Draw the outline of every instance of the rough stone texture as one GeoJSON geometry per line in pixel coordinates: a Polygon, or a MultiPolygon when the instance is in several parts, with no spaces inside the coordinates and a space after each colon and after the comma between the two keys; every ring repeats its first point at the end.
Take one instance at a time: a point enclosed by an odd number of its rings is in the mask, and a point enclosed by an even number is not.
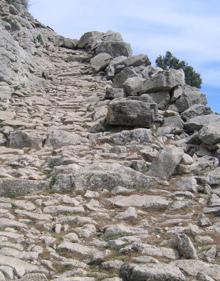
{"type": "MultiPolygon", "coordinates": [[[[136,72],[134,67],[127,67],[125,68],[114,76],[113,81],[113,85],[114,87],[123,88],[124,83],[129,79],[134,77],[138,77],[138,73],[136,72]]],[[[136,91],[133,87],[132,90],[133,91],[137,92],[136,91]]],[[[139,87],[138,90],[139,92],[139,87]]],[[[139,79],[138,80],[139,82],[139,79]]]]}
{"type": "Polygon", "coordinates": [[[101,53],[96,56],[92,58],[90,62],[93,69],[97,72],[98,72],[105,69],[108,65],[112,57],[109,54],[105,53],[101,53]]]}
{"type": "Polygon", "coordinates": [[[155,104],[151,104],[135,100],[118,99],[113,101],[109,104],[108,111],[106,119],[107,124],[117,126],[140,127],[147,127],[147,128],[151,127],[156,117],[157,112],[155,104]]]}
{"type": "Polygon", "coordinates": [[[104,42],[100,43],[96,49],[96,52],[97,54],[105,52],[106,53],[107,53],[113,57],[124,56],[131,56],[132,54],[132,50],[130,44],[127,43],[122,41],[106,41],[108,42],[104,42]]]}
{"type": "Polygon", "coordinates": [[[208,107],[204,105],[198,104],[194,104],[196,105],[193,105],[187,109],[183,112],[181,114],[182,119],[186,121],[188,121],[188,120],[201,115],[208,115],[212,113],[212,110],[208,107]]]}
{"type": "Polygon", "coordinates": [[[160,152],[158,158],[153,161],[151,166],[150,169],[150,174],[154,176],[159,177],[163,179],[167,179],[171,177],[173,174],[178,165],[181,161],[184,153],[182,149],[181,148],[171,147],[166,147],[165,149],[160,152]]]}
{"type": "Polygon", "coordinates": [[[80,48],[90,49],[89,48],[93,49],[97,43],[98,44],[100,42],[103,35],[103,33],[96,31],[91,31],[93,32],[88,32],[82,35],[77,45],[80,48]]]}
{"type": "Polygon", "coordinates": [[[20,195],[24,195],[30,193],[42,192],[43,191],[48,187],[48,183],[46,181],[42,181],[23,179],[12,179],[8,178],[10,179],[0,179],[0,195],[3,196],[10,196],[15,197],[20,195]]]}
{"type": "Polygon", "coordinates": [[[152,133],[150,129],[140,128],[136,129],[130,130],[124,130],[118,133],[114,133],[110,135],[107,135],[103,137],[98,138],[97,140],[104,143],[109,143],[117,145],[124,145],[128,144],[132,142],[136,142],[141,144],[150,143],[153,141],[153,137],[152,133]]]}
{"type": "Polygon", "coordinates": [[[40,136],[39,133],[37,134],[33,131],[22,131],[18,130],[10,133],[9,138],[9,146],[15,148],[22,148],[26,147],[35,148],[39,148],[42,146],[43,142],[43,136],[40,136]]]}
{"type": "Polygon", "coordinates": [[[169,92],[165,91],[166,92],[159,92],[144,94],[141,96],[142,98],[146,97],[150,97],[154,103],[158,104],[158,108],[162,110],[166,109],[170,101],[170,96],[169,92]]]}
{"type": "Polygon", "coordinates": [[[109,201],[118,207],[132,207],[130,206],[137,207],[141,207],[153,209],[164,209],[168,207],[170,203],[170,201],[165,198],[159,196],[141,195],[143,196],[137,195],[131,195],[129,196],[117,196],[109,199],[109,201]]]}
{"type": "Polygon", "coordinates": [[[163,126],[158,129],[158,135],[175,134],[179,134],[183,132],[183,123],[181,118],[179,117],[181,116],[171,116],[169,117],[165,117],[164,120],[163,126]]]}
{"type": "Polygon", "coordinates": [[[158,264],[139,265],[131,264],[127,264],[123,265],[120,271],[121,271],[121,275],[124,281],[140,281],[144,280],[165,281],[186,281],[185,277],[181,271],[176,267],[160,263],[158,264]]]}
{"type": "Polygon", "coordinates": [[[111,32],[103,33],[95,31],[91,32],[88,32],[83,35],[80,39],[77,46],[80,48],[90,49],[95,51],[97,53],[95,54],[103,53],[107,53],[113,57],[114,58],[120,56],[131,56],[132,52],[130,44],[124,42],[122,37],[120,33],[111,32]]]}
{"type": "Polygon", "coordinates": [[[119,62],[114,64],[115,72],[116,73],[122,70],[123,68],[131,66],[135,67],[140,66],[142,65],[147,66],[151,64],[149,59],[146,55],[140,54],[141,55],[132,56],[123,60],[119,62]]]}
{"type": "MultiPolygon", "coordinates": [[[[71,177],[71,182],[67,184],[66,188],[70,189],[74,187],[78,189],[85,189],[89,188],[97,190],[104,188],[110,190],[117,186],[122,186],[130,188],[147,188],[151,186],[151,184],[155,183],[154,179],[132,169],[121,165],[116,163],[105,163],[98,164],[98,163],[86,167],[82,167],[78,165],[71,166],[70,171],[66,171],[67,175],[63,174],[64,171],[61,168],[60,173],[61,179],[66,176],[67,178],[71,177]]],[[[56,190],[60,190],[65,189],[64,182],[60,182],[59,174],[57,175],[58,179],[53,188],[56,190]]]]}
{"type": "Polygon", "coordinates": [[[120,57],[113,58],[109,65],[106,69],[106,75],[108,79],[112,79],[115,75],[116,74],[115,70],[115,66],[119,64],[120,66],[120,63],[127,59],[127,57],[125,56],[118,56],[120,57]]]}
{"type": "Polygon", "coordinates": [[[188,259],[198,259],[197,253],[191,240],[185,233],[177,235],[176,239],[176,243],[177,249],[181,257],[188,259]]]}
{"type": "Polygon", "coordinates": [[[189,108],[194,105],[204,105],[204,107],[207,103],[207,100],[205,95],[200,92],[199,91],[198,89],[187,85],[185,85],[182,89],[182,93],[178,99],[176,100],[175,105],[177,108],[179,112],[183,112],[189,108]]]}
{"type": "Polygon", "coordinates": [[[19,280],[24,281],[46,281],[48,280],[44,274],[36,273],[28,273],[30,274],[26,274],[19,280]]]}
{"type": "Polygon", "coordinates": [[[220,143],[220,122],[217,122],[213,124],[211,122],[210,124],[203,127],[199,132],[198,137],[202,142],[206,144],[211,145],[215,144],[220,143]]]}
{"type": "Polygon", "coordinates": [[[112,99],[120,98],[124,98],[125,96],[124,90],[121,88],[112,88],[108,87],[106,90],[106,92],[105,99],[114,100],[112,99]]]}
{"type": "Polygon", "coordinates": [[[209,264],[202,261],[194,260],[178,260],[180,261],[173,262],[174,265],[178,267],[185,272],[190,276],[196,277],[200,271],[200,273],[202,273],[206,274],[215,280],[218,280],[220,277],[220,266],[216,264],[209,264]]]}
{"type": "Polygon", "coordinates": [[[50,145],[56,148],[69,145],[75,145],[83,143],[83,142],[82,138],[78,135],[72,132],[72,133],[62,130],[52,130],[49,135],[46,142],[47,145],[50,145]]]}
{"type": "Polygon", "coordinates": [[[219,164],[220,156],[220,144],[218,138],[219,115],[213,114],[205,104],[205,99],[199,91],[186,85],[181,71],[164,70],[149,65],[149,58],[144,55],[130,56],[130,49],[118,32],[88,32],[78,40],[62,37],[33,18],[24,7],[29,3],[25,0],[1,0],[0,17],[0,164],[0,280],[14,280],[89,281],[160,280],[215,281],[220,280],[219,252],[220,180],[219,164]],[[108,125],[105,120],[109,107],[122,101],[124,106],[123,118],[117,115],[117,122],[124,121],[121,125],[108,125]],[[102,47],[119,56],[106,62],[103,54],[96,54],[102,47]],[[124,269],[122,279],[120,275],[121,265],[124,269]],[[124,261],[128,262],[128,266],[122,266],[124,261]],[[143,85],[146,92],[140,92],[143,85]],[[187,122],[183,127],[182,120],[187,122]]]}
{"type": "Polygon", "coordinates": [[[12,92],[11,88],[10,87],[7,83],[2,81],[1,83],[0,81],[0,100],[8,99],[11,98],[12,92]]]}
{"type": "Polygon", "coordinates": [[[8,257],[0,255],[0,264],[6,266],[8,266],[12,267],[15,272],[17,276],[21,278],[25,273],[29,273],[40,270],[39,269],[36,265],[32,265],[30,264],[13,257],[8,257]]]}
{"type": "Polygon", "coordinates": [[[143,78],[135,76],[135,77],[128,78],[123,84],[123,86],[124,92],[125,92],[127,96],[134,96],[138,94],[141,88],[143,83],[145,80],[143,78]]]}
{"type": "Polygon", "coordinates": [[[171,90],[172,89],[179,85],[184,85],[185,81],[185,79],[184,72],[180,70],[176,70],[172,69],[168,71],[163,71],[156,74],[150,79],[147,79],[143,84],[141,88],[140,93],[145,93],[171,90]]]}
{"type": "Polygon", "coordinates": [[[203,115],[192,118],[188,120],[185,124],[185,130],[188,132],[192,132],[196,130],[198,131],[199,130],[204,126],[209,126],[207,125],[212,124],[219,123],[220,121],[220,116],[218,115],[212,114],[208,114],[210,115],[203,115]]]}

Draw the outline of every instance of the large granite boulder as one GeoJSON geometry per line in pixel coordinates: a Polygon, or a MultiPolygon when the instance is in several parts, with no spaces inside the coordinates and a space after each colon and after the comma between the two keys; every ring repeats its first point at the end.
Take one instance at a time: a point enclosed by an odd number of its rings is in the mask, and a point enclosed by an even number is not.
{"type": "Polygon", "coordinates": [[[118,56],[120,57],[113,58],[110,63],[108,67],[106,69],[106,75],[108,79],[112,79],[115,75],[116,74],[115,71],[115,67],[116,65],[121,63],[122,62],[128,58],[125,56],[118,56]]]}
{"type": "Polygon", "coordinates": [[[141,55],[132,56],[124,59],[123,61],[119,61],[119,62],[114,64],[114,72],[117,73],[119,72],[126,67],[130,67],[131,66],[135,67],[143,65],[146,66],[150,65],[151,63],[149,59],[146,55],[141,54],[141,55]]]}
{"type": "Polygon", "coordinates": [[[127,43],[122,41],[105,41],[101,43],[100,43],[96,49],[96,54],[103,53],[103,52],[107,53],[113,57],[124,56],[131,56],[132,54],[132,50],[130,44],[127,43]]]}
{"type": "Polygon", "coordinates": [[[83,167],[79,165],[75,164],[68,165],[56,167],[54,171],[55,175],[53,178],[53,184],[52,189],[56,191],[62,191],[74,189],[81,190],[91,189],[93,190],[106,189],[111,190],[117,186],[121,186],[132,189],[133,188],[147,188],[156,182],[153,177],[149,177],[128,167],[126,167],[117,163],[94,163],[96,164],[88,165],[83,167]]]}
{"type": "Polygon", "coordinates": [[[202,115],[207,115],[212,114],[212,112],[211,108],[201,104],[195,104],[193,105],[183,112],[181,114],[182,119],[185,121],[187,121],[192,118],[202,115]]]}
{"type": "Polygon", "coordinates": [[[203,126],[208,126],[206,125],[218,123],[220,122],[220,115],[212,114],[208,114],[210,115],[203,115],[192,118],[187,121],[184,126],[186,131],[189,133],[191,133],[195,131],[199,131],[203,126]]]}
{"type": "MultiPolygon", "coordinates": [[[[113,86],[115,87],[122,88],[124,87],[124,83],[129,79],[133,77],[137,77],[140,78],[137,72],[136,72],[134,67],[127,67],[125,68],[114,76],[113,82],[113,86]]],[[[134,84],[133,80],[130,87],[132,92],[137,92],[137,91],[133,84],[138,87],[138,92],[139,90],[139,83],[138,85],[136,81],[134,84]]]]}
{"type": "Polygon", "coordinates": [[[109,104],[108,111],[106,118],[106,123],[109,125],[117,126],[138,127],[144,127],[149,128],[153,124],[156,119],[157,112],[157,108],[155,104],[148,103],[136,100],[119,99],[115,99],[109,104]]]}
{"type": "Polygon", "coordinates": [[[170,102],[170,95],[168,91],[161,91],[163,92],[159,92],[149,93],[141,95],[142,98],[147,97],[151,98],[153,102],[155,102],[158,106],[159,109],[164,110],[167,108],[170,102]]]}
{"type": "Polygon", "coordinates": [[[180,113],[186,110],[192,106],[193,105],[198,104],[205,105],[207,104],[207,100],[205,95],[200,92],[198,88],[192,87],[188,85],[184,85],[181,89],[182,91],[179,97],[175,102],[175,105],[180,113]]]}
{"type": "Polygon", "coordinates": [[[176,116],[165,117],[164,120],[163,126],[159,127],[157,132],[159,136],[160,135],[175,134],[179,134],[183,132],[183,122],[180,116],[178,115],[176,116]]]}
{"type": "Polygon", "coordinates": [[[213,145],[219,143],[220,143],[220,121],[215,123],[211,123],[207,125],[206,125],[199,131],[198,138],[204,143],[209,145],[213,145]]]}
{"type": "Polygon", "coordinates": [[[184,85],[185,83],[185,76],[183,71],[181,70],[169,69],[171,70],[161,71],[159,72],[148,79],[146,79],[141,88],[140,93],[145,93],[163,91],[169,91],[176,87],[180,85],[184,85]]]}
{"type": "Polygon", "coordinates": [[[90,62],[92,67],[96,73],[97,72],[98,72],[105,69],[108,65],[112,58],[109,54],[105,53],[101,53],[92,58],[90,62]]]}
{"type": "Polygon", "coordinates": [[[105,97],[105,99],[110,100],[112,100],[118,98],[124,98],[125,96],[124,90],[121,88],[117,88],[107,87],[105,97]]]}
{"type": "Polygon", "coordinates": [[[135,76],[131,75],[134,77],[130,77],[123,83],[122,87],[123,85],[124,92],[125,92],[127,96],[134,96],[138,95],[139,92],[145,80],[144,78],[137,76],[135,76]]]}
{"type": "Polygon", "coordinates": [[[77,45],[78,48],[87,49],[94,49],[97,44],[101,42],[102,42],[103,33],[102,32],[94,31],[90,31],[92,32],[88,32],[82,35],[77,45]]]}
{"type": "Polygon", "coordinates": [[[66,37],[60,36],[60,41],[59,46],[63,48],[70,49],[76,49],[78,42],[76,39],[64,38],[66,37]]]}
{"type": "Polygon", "coordinates": [[[114,58],[120,56],[125,56],[127,57],[132,55],[132,50],[130,44],[124,42],[122,37],[120,33],[112,32],[110,31],[105,33],[94,31],[90,32],[88,32],[83,35],[80,39],[77,46],[80,48],[82,48],[90,50],[95,51],[96,54],[102,53],[106,53],[110,55],[114,58]]]}

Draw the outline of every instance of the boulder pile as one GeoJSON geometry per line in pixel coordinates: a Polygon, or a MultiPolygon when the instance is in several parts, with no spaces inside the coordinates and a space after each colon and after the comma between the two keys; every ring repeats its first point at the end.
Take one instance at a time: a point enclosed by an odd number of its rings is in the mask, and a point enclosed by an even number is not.
{"type": "Polygon", "coordinates": [[[132,55],[132,50],[119,33],[94,31],[86,33],[78,40],[63,37],[34,19],[27,10],[27,0],[0,0],[0,57],[1,61],[0,78],[0,280],[45,281],[220,281],[219,219],[220,213],[220,115],[213,112],[207,104],[206,96],[196,88],[186,85],[183,70],[165,70],[152,66],[147,55],[132,55]]]}

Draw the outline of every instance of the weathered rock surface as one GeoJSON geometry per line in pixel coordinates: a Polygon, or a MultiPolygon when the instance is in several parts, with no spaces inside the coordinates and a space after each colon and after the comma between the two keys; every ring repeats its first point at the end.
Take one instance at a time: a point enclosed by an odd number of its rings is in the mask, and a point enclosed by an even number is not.
{"type": "Polygon", "coordinates": [[[118,99],[120,100],[115,100],[110,103],[106,119],[107,124],[116,126],[139,127],[147,127],[147,128],[151,127],[154,122],[155,119],[157,114],[156,105],[140,101],[134,100],[118,99]]]}
{"type": "Polygon", "coordinates": [[[210,123],[210,124],[203,127],[199,132],[198,138],[204,143],[210,145],[212,145],[216,144],[220,142],[220,122],[216,122],[215,124],[210,123]]]}
{"type": "Polygon", "coordinates": [[[124,281],[136,281],[149,280],[162,281],[160,280],[167,281],[182,281],[186,280],[184,276],[180,270],[176,267],[173,267],[169,265],[161,264],[138,265],[132,264],[126,264],[122,266],[121,271],[121,275],[124,281]]]}
{"type": "Polygon", "coordinates": [[[118,32],[88,32],[78,40],[61,36],[31,17],[26,8],[27,0],[2,0],[0,12],[0,57],[1,61],[0,78],[0,280],[91,281],[160,280],[173,281],[220,281],[219,256],[220,177],[219,164],[220,156],[219,115],[213,113],[206,103],[205,97],[199,90],[186,85],[182,71],[161,69],[151,66],[147,55],[132,55],[131,49],[118,32]]]}
{"type": "Polygon", "coordinates": [[[168,207],[170,202],[170,201],[165,198],[159,196],[141,195],[143,196],[139,195],[121,196],[120,195],[109,199],[109,201],[118,207],[129,207],[131,206],[136,207],[140,207],[154,209],[164,209],[168,207]]]}
{"type": "Polygon", "coordinates": [[[97,72],[98,72],[105,69],[108,65],[111,60],[112,57],[109,54],[105,53],[101,53],[96,56],[92,58],[90,62],[93,69],[97,72]]]}
{"type": "Polygon", "coordinates": [[[208,114],[210,115],[203,115],[192,118],[188,120],[185,124],[185,128],[187,132],[191,132],[200,130],[203,126],[207,126],[211,124],[219,123],[220,121],[220,116],[218,115],[212,114],[208,114]]]}
{"type": "Polygon", "coordinates": [[[183,233],[184,234],[178,234],[176,238],[176,243],[177,249],[181,257],[188,259],[196,259],[198,258],[196,250],[191,240],[187,235],[183,233]]]}
{"type": "MultiPolygon", "coordinates": [[[[206,95],[201,94],[197,88],[191,87],[187,85],[183,87],[182,92],[178,99],[175,101],[175,105],[177,108],[179,112],[183,112],[191,107],[191,106],[196,105],[204,105],[204,107],[207,103],[207,100],[205,96],[206,95]]],[[[200,115],[198,114],[197,114],[195,115],[200,115]]]]}
{"type": "Polygon", "coordinates": [[[159,73],[153,76],[152,78],[145,81],[141,88],[140,93],[156,92],[161,91],[171,90],[179,85],[184,85],[185,83],[185,79],[184,72],[180,70],[176,70],[172,69],[173,70],[159,72],[159,73]]]}
{"type": "Polygon", "coordinates": [[[67,167],[70,169],[66,171],[66,176],[67,178],[71,177],[71,184],[66,186],[65,187],[65,182],[62,181],[63,177],[63,172],[65,176],[65,166],[60,171],[57,175],[57,180],[53,187],[56,190],[58,190],[76,188],[77,189],[85,189],[89,188],[97,190],[104,188],[110,190],[117,186],[123,186],[129,188],[147,188],[154,184],[155,182],[154,178],[147,176],[128,167],[123,166],[119,164],[113,163],[104,163],[98,164],[82,167],[78,165],[74,165],[67,167]]]}
{"type": "Polygon", "coordinates": [[[170,178],[173,174],[178,165],[181,161],[184,153],[182,149],[181,148],[173,147],[167,147],[159,153],[158,158],[157,158],[153,161],[151,166],[150,169],[150,174],[157,177],[164,179],[166,179],[170,178]]]}

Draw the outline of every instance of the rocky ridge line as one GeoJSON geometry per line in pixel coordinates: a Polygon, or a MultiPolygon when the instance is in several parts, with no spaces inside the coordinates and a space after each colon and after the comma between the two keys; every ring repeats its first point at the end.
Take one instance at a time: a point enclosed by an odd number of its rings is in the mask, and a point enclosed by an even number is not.
{"type": "Polygon", "coordinates": [[[147,55],[132,55],[132,50],[119,33],[88,32],[78,40],[64,38],[37,21],[28,13],[22,0],[3,0],[0,4],[0,56],[1,60],[0,81],[0,263],[0,279],[4,280],[109,281],[141,281],[145,280],[164,281],[220,281],[219,247],[220,181],[219,157],[220,153],[220,117],[209,108],[205,97],[200,91],[185,84],[184,73],[180,70],[164,71],[151,65],[147,55]]]}

